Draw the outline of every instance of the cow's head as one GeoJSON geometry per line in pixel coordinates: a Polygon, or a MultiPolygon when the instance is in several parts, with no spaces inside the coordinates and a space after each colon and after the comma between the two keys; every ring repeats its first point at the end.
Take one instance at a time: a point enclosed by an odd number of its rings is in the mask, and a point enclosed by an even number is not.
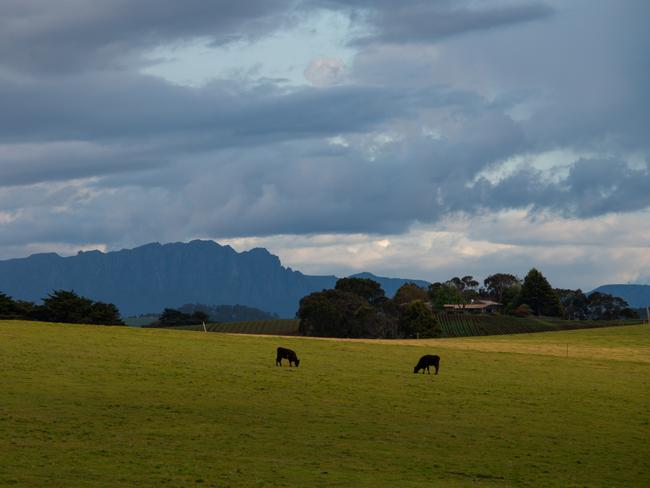
{"type": "Polygon", "coordinates": [[[296,367],[298,367],[300,363],[300,360],[298,359],[296,359],[295,362],[296,367]]]}
{"type": "Polygon", "coordinates": [[[418,373],[419,369],[417,366],[415,368],[414,366],[414,371],[412,372],[417,373],[418,373]]]}

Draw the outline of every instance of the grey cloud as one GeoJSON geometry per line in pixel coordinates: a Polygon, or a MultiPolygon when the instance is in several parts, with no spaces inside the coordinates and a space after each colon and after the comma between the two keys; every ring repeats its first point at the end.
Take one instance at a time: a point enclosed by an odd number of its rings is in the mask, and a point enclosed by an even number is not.
{"type": "Polygon", "coordinates": [[[92,144],[74,142],[68,143],[0,145],[0,187],[23,185],[31,185],[35,183],[61,181],[123,173],[127,172],[131,174],[160,167],[170,162],[163,154],[150,155],[138,148],[124,148],[108,147],[92,144]]]}
{"type": "MultiPolygon", "coordinates": [[[[282,233],[353,232],[402,232],[415,220],[434,222],[444,216],[449,203],[438,198],[453,190],[464,193],[464,184],[495,158],[501,159],[510,155],[521,139],[516,127],[510,124],[498,125],[496,116],[484,118],[482,125],[475,121],[468,128],[476,134],[473,138],[458,142],[434,141],[415,135],[384,148],[373,161],[369,161],[361,148],[334,148],[319,138],[289,141],[248,146],[244,151],[241,146],[174,156],[175,162],[135,175],[126,170],[103,175],[98,181],[83,184],[88,199],[70,205],[69,200],[79,189],[70,185],[70,196],[63,190],[51,194],[46,203],[27,202],[22,218],[0,226],[1,233],[8,239],[24,239],[28,242],[52,241],[53,236],[69,235],[69,239],[87,238],[89,242],[97,242],[100,236],[108,242],[114,242],[124,236],[149,235],[149,239],[182,239],[186,236],[218,235],[223,236],[266,235],[282,233]],[[72,235],[75,224],[84,229],[72,235]],[[67,208],[66,212],[52,211],[57,208],[67,208]]],[[[36,178],[44,164],[38,164],[27,174],[36,178]]],[[[16,189],[7,194],[6,203],[21,192],[16,189]]],[[[28,187],[24,190],[34,198],[34,190],[28,187]]]]}
{"type": "MultiPolygon", "coordinates": [[[[244,155],[237,149],[220,151],[192,161],[192,170],[180,163],[157,170],[152,181],[147,172],[138,178],[119,174],[106,176],[97,182],[80,187],[63,185],[37,202],[34,195],[22,201],[24,205],[20,219],[0,225],[5,245],[20,242],[52,242],[54,238],[66,242],[123,242],[126,246],[153,239],[173,240],[210,235],[223,237],[323,233],[402,233],[415,221],[434,223],[453,212],[475,213],[533,206],[537,210],[552,210],[568,216],[588,217],[619,211],[627,212],[645,208],[650,205],[647,189],[650,179],[649,169],[632,169],[620,161],[578,161],[565,179],[550,183],[533,171],[520,171],[496,184],[481,180],[471,187],[474,171],[468,170],[469,161],[477,168],[488,166],[492,159],[508,156],[504,145],[497,145],[502,153],[485,154],[488,143],[451,146],[445,142],[405,140],[371,163],[354,149],[328,155],[317,140],[293,141],[294,149],[287,152],[286,144],[252,147],[244,155]],[[409,163],[391,164],[396,154],[409,163]]],[[[1,207],[18,196],[20,190],[16,189],[0,200],[1,207]]],[[[500,136],[504,140],[514,137],[505,130],[500,136]]],[[[27,186],[26,192],[36,192],[27,186]]]]}
{"type": "Polygon", "coordinates": [[[549,7],[539,3],[499,6],[480,9],[466,7],[458,2],[418,0],[400,3],[381,1],[377,2],[359,1],[344,2],[331,0],[248,0],[244,2],[190,0],[179,2],[172,0],[142,0],[135,2],[124,0],[65,0],[57,2],[46,0],[11,0],[0,5],[0,17],[3,21],[0,31],[0,65],[15,71],[39,74],[61,74],[97,70],[133,68],[143,63],[143,53],[156,47],[200,39],[218,45],[240,40],[251,40],[291,25],[323,8],[349,13],[354,22],[368,22],[373,28],[374,34],[356,41],[361,43],[376,42],[429,42],[467,32],[492,28],[544,18],[553,13],[549,7]]]}
{"type": "Polygon", "coordinates": [[[248,87],[227,82],[216,83],[197,89],[172,85],[153,77],[118,73],[21,83],[0,79],[0,101],[5,115],[0,120],[0,139],[8,142],[41,140],[130,139],[177,133],[190,134],[190,138],[209,132],[216,146],[232,144],[235,138],[302,137],[313,135],[365,130],[389,118],[399,117],[413,108],[407,101],[413,98],[412,94],[405,94],[396,89],[349,86],[332,88],[324,91],[307,88],[287,93],[272,85],[248,87]]]}
{"type": "MultiPolygon", "coordinates": [[[[550,182],[538,171],[528,169],[520,170],[496,183],[491,183],[482,177],[474,186],[471,193],[475,198],[476,205],[495,210],[531,207],[540,210],[551,210],[568,217],[588,218],[611,213],[624,213],[642,210],[650,206],[650,166],[646,163],[644,168],[632,168],[626,162],[619,160],[581,159],[572,164],[568,175],[556,182],[550,182]]],[[[455,208],[459,210],[468,210],[461,202],[455,202],[455,208]]]]}
{"type": "Polygon", "coordinates": [[[181,2],[173,0],[140,0],[136,2],[125,0],[65,0],[54,2],[47,0],[9,0],[0,4],[0,17],[2,24],[0,31],[0,64],[17,70],[38,73],[62,73],[131,66],[136,62],[132,56],[159,45],[205,37],[215,43],[225,43],[236,40],[256,37],[282,27],[289,19],[290,9],[296,2],[292,0],[248,0],[244,2],[189,0],[181,2]]]}
{"type": "Polygon", "coordinates": [[[388,43],[402,44],[407,43],[428,43],[470,32],[490,29],[547,18],[553,14],[553,9],[546,5],[537,3],[520,5],[500,6],[479,9],[473,8],[465,8],[426,1],[418,2],[391,4],[383,9],[370,14],[370,21],[377,33],[356,39],[357,44],[388,43]]]}
{"type": "Polygon", "coordinates": [[[201,88],[180,87],[135,72],[135,65],[119,72],[118,60],[160,43],[206,35],[215,42],[262,34],[290,20],[286,2],[241,2],[219,18],[216,3],[130,2],[70,2],[53,7],[53,2],[4,2],[0,12],[14,27],[0,30],[0,57],[10,69],[30,71],[33,77],[0,76],[0,245],[14,249],[23,242],[106,243],[115,248],[155,240],[332,232],[401,233],[413,222],[437,223],[453,212],[477,213],[515,208],[584,217],[648,208],[649,169],[638,165],[639,158],[648,158],[650,69],[643,63],[648,43],[646,17],[612,2],[591,8],[591,1],[566,10],[558,2],[551,17],[549,8],[535,2],[507,8],[501,1],[478,12],[455,2],[411,2],[422,9],[416,19],[391,2],[301,2],[300,16],[313,6],[351,11],[377,26],[375,42],[358,53],[349,85],[321,90],[306,88],[287,90],[272,82],[218,81],[201,88]],[[591,156],[572,162],[566,175],[549,180],[543,173],[520,167],[497,184],[475,176],[516,156],[532,155],[556,149],[571,149],[591,156]],[[520,120],[507,114],[520,102],[534,107],[520,120]],[[396,136],[368,157],[368,146],[387,134],[396,136]],[[530,22],[525,29],[496,28],[544,17],[549,22],[530,22]],[[341,135],[348,147],[329,145],[326,138],[341,135]],[[54,77],[44,64],[48,59],[61,67],[54,77]],[[446,24],[425,24],[438,12],[446,24]],[[422,134],[424,126],[439,131],[438,138],[422,134]],[[434,47],[427,43],[454,35],[454,39],[434,47]],[[630,153],[635,153],[637,166],[628,165],[630,153]],[[481,31],[480,38],[458,34],[481,31]],[[387,23],[393,8],[395,25],[387,23]],[[618,12],[622,25],[611,22],[618,12]],[[145,6],[158,11],[146,15],[145,6]],[[35,23],[37,10],[44,15],[35,23]],[[92,181],[72,181],[93,176],[92,181]]]}

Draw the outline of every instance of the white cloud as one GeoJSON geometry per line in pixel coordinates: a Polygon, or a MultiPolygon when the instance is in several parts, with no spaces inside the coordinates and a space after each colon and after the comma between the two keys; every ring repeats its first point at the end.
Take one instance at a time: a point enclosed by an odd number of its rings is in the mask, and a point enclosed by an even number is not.
{"type": "Polygon", "coordinates": [[[285,265],[312,274],[335,274],[339,276],[364,271],[390,276],[435,281],[447,279],[457,275],[471,274],[481,279],[495,272],[511,272],[523,277],[530,268],[537,267],[558,287],[592,289],[601,284],[634,282],[650,275],[650,230],[642,224],[650,219],[650,212],[639,212],[618,217],[610,215],[587,220],[567,219],[547,215],[533,219],[526,211],[506,211],[478,216],[455,215],[436,225],[415,225],[405,234],[376,236],[356,234],[297,236],[292,235],[218,240],[242,251],[254,247],[266,247],[279,256],[285,265]]]}

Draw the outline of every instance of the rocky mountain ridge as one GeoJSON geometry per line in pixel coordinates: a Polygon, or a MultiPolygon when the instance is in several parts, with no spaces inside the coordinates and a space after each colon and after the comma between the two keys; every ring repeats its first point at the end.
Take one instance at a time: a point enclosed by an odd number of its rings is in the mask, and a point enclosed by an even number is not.
{"type": "MultiPolygon", "coordinates": [[[[310,276],[283,266],[278,257],[261,247],[242,252],[209,240],[195,240],[188,243],[148,244],[135,248],[103,253],[99,251],[79,252],[76,256],[63,257],[53,253],[36,254],[29,257],[0,261],[0,291],[18,299],[38,302],[56,289],[74,290],[78,294],[100,301],[115,303],[123,316],[162,310],[166,307],[178,307],[188,303],[202,303],[212,305],[245,305],[288,318],[294,317],[301,298],[312,292],[334,287],[337,276],[310,276]]],[[[358,276],[376,278],[391,296],[396,288],[411,280],[377,277],[365,273],[358,276]]]]}

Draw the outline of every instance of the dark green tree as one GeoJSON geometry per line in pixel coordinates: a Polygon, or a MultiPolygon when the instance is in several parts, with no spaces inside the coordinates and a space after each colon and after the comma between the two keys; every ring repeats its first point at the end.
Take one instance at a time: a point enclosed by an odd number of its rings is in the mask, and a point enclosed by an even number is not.
{"type": "Polygon", "coordinates": [[[485,278],[484,283],[485,289],[488,296],[491,300],[507,305],[507,300],[504,296],[508,291],[514,287],[518,288],[521,284],[521,280],[512,274],[502,273],[496,273],[485,278]]]}
{"type": "Polygon", "coordinates": [[[35,313],[36,317],[40,320],[51,322],[72,323],[90,323],[90,319],[93,301],[77,295],[74,291],[56,290],[43,299],[42,305],[36,307],[35,313]]]}
{"type": "Polygon", "coordinates": [[[377,312],[366,299],[357,294],[337,289],[313,293],[301,299],[298,314],[300,321],[300,331],[301,335],[331,337],[371,337],[371,331],[367,329],[377,312]]]}
{"type": "Polygon", "coordinates": [[[443,286],[445,286],[443,283],[439,282],[434,282],[428,286],[427,293],[429,297],[429,299],[432,303],[436,301],[437,296],[443,286]]]}
{"type": "Polygon", "coordinates": [[[209,317],[207,313],[201,310],[197,310],[190,314],[182,312],[176,309],[165,308],[163,312],[159,317],[158,322],[151,325],[161,327],[165,327],[187,325],[197,325],[209,321],[209,317]]]}
{"type": "Polygon", "coordinates": [[[609,294],[598,292],[594,292],[589,294],[585,312],[588,318],[596,320],[612,320],[638,318],[638,314],[630,308],[627,302],[623,299],[609,294]]]}
{"type": "Polygon", "coordinates": [[[336,290],[352,293],[363,298],[372,304],[376,304],[385,300],[385,293],[380,284],[372,279],[362,278],[343,278],[338,280],[335,286],[336,290]]]}
{"type": "Polygon", "coordinates": [[[563,312],[562,306],[558,295],[541,272],[534,268],[527,274],[522,285],[519,303],[528,305],[535,315],[553,316],[554,317],[562,316],[563,312]]]}
{"type": "Polygon", "coordinates": [[[503,311],[506,313],[510,313],[514,310],[521,304],[520,300],[521,296],[521,284],[515,284],[503,290],[500,303],[504,304],[503,311]]]}
{"type": "Polygon", "coordinates": [[[446,282],[444,284],[450,287],[454,287],[460,294],[463,298],[463,303],[468,302],[478,297],[479,293],[477,289],[480,284],[470,275],[466,275],[461,278],[457,277],[453,277],[446,282]]]}
{"type": "Polygon", "coordinates": [[[9,318],[15,318],[18,314],[18,308],[16,302],[9,296],[1,292],[0,293],[0,317],[9,318]]]}
{"type": "Polygon", "coordinates": [[[420,287],[413,283],[406,283],[400,287],[395,294],[393,301],[400,305],[411,302],[417,300],[424,301],[428,301],[428,295],[426,290],[420,287]]]}
{"type": "Polygon", "coordinates": [[[422,301],[413,301],[402,305],[399,324],[400,330],[400,336],[408,338],[426,338],[439,336],[441,332],[439,325],[431,309],[422,301]]]}
{"type": "Polygon", "coordinates": [[[94,302],[91,306],[89,318],[86,323],[102,325],[124,325],[120,317],[119,311],[115,305],[111,303],[98,302],[94,302]]]}
{"type": "Polygon", "coordinates": [[[32,316],[36,319],[51,322],[96,324],[99,325],[124,325],[119,316],[119,312],[115,305],[101,302],[94,302],[91,300],[77,295],[74,291],[56,290],[43,299],[43,304],[33,308],[32,316]]]}
{"type": "Polygon", "coordinates": [[[36,306],[34,303],[28,301],[18,300],[15,302],[18,310],[18,316],[22,318],[29,319],[33,317],[36,306]]]}
{"type": "Polygon", "coordinates": [[[443,310],[445,304],[461,304],[466,303],[465,298],[460,290],[454,285],[448,282],[443,284],[435,283],[429,287],[429,293],[434,310],[443,310]]]}
{"type": "Polygon", "coordinates": [[[197,324],[201,324],[201,323],[209,321],[209,316],[206,312],[199,310],[191,314],[191,320],[197,324]]]}
{"type": "Polygon", "coordinates": [[[587,310],[589,299],[580,289],[576,290],[564,289],[557,289],[555,290],[559,297],[563,307],[564,313],[564,318],[571,320],[583,320],[587,319],[587,310]]]}

